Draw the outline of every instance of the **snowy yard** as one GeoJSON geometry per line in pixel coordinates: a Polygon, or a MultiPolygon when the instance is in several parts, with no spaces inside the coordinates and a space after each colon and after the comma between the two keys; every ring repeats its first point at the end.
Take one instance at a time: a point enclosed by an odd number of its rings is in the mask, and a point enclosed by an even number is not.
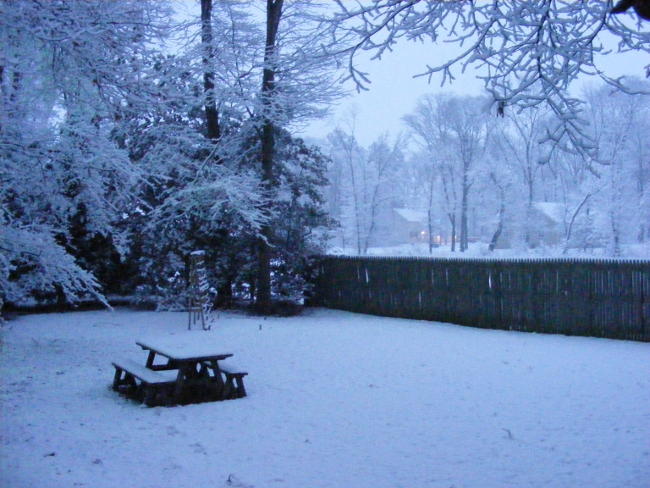
{"type": "Polygon", "coordinates": [[[0,403],[1,413],[0,487],[36,487],[254,487],[258,488],[509,487],[647,487],[650,483],[650,344],[611,340],[493,331],[316,309],[295,318],[259,318],[231,313],[223,313],[212,332],[184,331],[186,314],[123,311],[23,316],[2,326],[0,403]],[[137,338],[174,335],[214,342],[221,351],[235,353],[234,360],[248,372],[247,399],[170,408],[146,408],[122,398],[109,389],[113,374],[111,359],[127,354],[144,363],[145,355],[134,343],[137,338]]]}

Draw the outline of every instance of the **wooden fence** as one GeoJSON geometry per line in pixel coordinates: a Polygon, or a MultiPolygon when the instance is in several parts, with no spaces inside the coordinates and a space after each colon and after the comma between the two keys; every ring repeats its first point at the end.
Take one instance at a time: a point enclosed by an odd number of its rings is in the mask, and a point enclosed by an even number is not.
{"type": "Polygon", "coordinates": [[[438,321],[487,328],[650,341],[650,261],[545,259],[518,259],[508,260],[322,256],[317,259],[313,303],[322,306],[378,315],[438,321]]]}

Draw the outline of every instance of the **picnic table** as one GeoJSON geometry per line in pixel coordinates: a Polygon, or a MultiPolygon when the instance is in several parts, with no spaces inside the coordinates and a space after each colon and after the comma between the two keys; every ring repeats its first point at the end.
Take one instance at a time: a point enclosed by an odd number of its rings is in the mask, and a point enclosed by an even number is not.
{"type": "Polygon", "coordinates": [[[236,370],[233,366],[224,365],[220,362],[234,355],[230,353],[217,353],[209,343],[196,343],[184,342],[175,338],[136,341],[136,344],[149,353],[144,366],[132,360],[114,360],[115,374],[113,384],[114,390],[141,401],[150,406],[194,403],[239,398],[246,396],[243,378],[248,373],[236,370]]]}

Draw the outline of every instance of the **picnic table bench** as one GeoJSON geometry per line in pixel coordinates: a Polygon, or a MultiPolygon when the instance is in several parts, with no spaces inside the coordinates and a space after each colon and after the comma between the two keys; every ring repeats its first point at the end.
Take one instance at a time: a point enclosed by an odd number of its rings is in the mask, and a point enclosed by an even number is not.
{"type": "MultiPolygon", "coordinates": [[[[222,396],[223,399],[231,399],[244,397],[246,396],[246,392],[243,380],[243,377],[247,375],[247,372],[238,372],[236,367],[230,364],[224,365],[222,362],[219,366],[220,372],[227,378],[223,385],[222,396]]],[[[211,365],[205,365],[210,369],[211,365]]]]}
{"type": "Polygon", "coordinates": [[[149,406],[160,404],[166,404],[171,397],[171,391],[175,385],[176,377],[175,372],[170,370],[165,372],[171,374],[164,374],[161,372],[150,369],[130,359],[122,359],[111,362],[115,368],[115,374],[113,384],[113,389],[119,392],[143,402],[149,406]]]}
{"type": "Polygon", "coordinates": [[[151,341],[137,341],[136,344],[149,353],[144,366],[130,359],[112,361],[115,371],[112,389],[139,401],[143,401],[147,406],[182,404],[231,399],[245,397],[246,393],[243,379],[248,373],[238,370],[232,366],[226,366],[219,362],[233,356],[229,353],[215,353],[208,344],[185,344],[175,339],[151,341]]]}

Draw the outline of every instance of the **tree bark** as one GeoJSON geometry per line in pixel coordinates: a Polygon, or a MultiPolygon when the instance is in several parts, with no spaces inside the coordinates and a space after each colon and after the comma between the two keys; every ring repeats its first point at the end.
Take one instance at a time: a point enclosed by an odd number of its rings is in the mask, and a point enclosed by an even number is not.
{"type": "Polygon", "coordinates": [[[465,165],[463,173],[461,204],[460,240],[460,251],[463,252],[468,249],[468,195],[470,186],[468,182],[468,165],[465,165]]]}
{"type": "MultiPolygon", "coordinates": [[[[637,160],[638,165],[637,172],[637,184],[638,200],[642,208],[645,192],[646,191],[644,183],[646,173],[650,173],[644,168],[644,164],[645,158],[639,156],[637,160]]],[[[638,231],[637,236],[637,242],[641,243],[645,242],[646,234],[648,230],[647,224],[645,221],[641,221],[638,231]]],[[[642,147],[642,143],[639,139],[637,147],[642,147]]]]}
{"type": "MultiPolygon", "coordinates": [[[[266,40],[264,58],[264,65],[261,95],[264,110],[261,135],[261,155],[262,183],[265,190],[270,193],[273,187],[274,145],[275,147],[274,126],[270,112],[272,108],[275,84],[275,73],[274,60],[277,50],[276,41],[278,29],[282,13],[283,0],[267,0],[266,21],[266,40]]],[[[258,258],[256,307],[260,313],[269,313],[271,309],[271,271],[270,267],[271,253],[270,244],[272,240],[273,230],[269,224],[264,224],[261,229],[261,235],[258,242],[258,258]]]]}
{"type": "Polygon", "coordinates": [[[428,236],[429,254],[432,254],[433,246],[433,225],[432,218],[433,220],[432,211],[434,190],[435,172],[432,166],[431,171],[431,176],[429,182],[428,208],[427,213],[428,232],[428,236]]]}
{"type": "MultiPolygon", "coordinates": [[[[206,127],[205,136],[214,144],[220,139],[221,131],[217,106],[214,81],[215,77],[213,61],[214,57],[213,35],[212,28],[212,16],[213,0],[201,0],[201,36],[203,73],[204,91],[205,98],[204,103],[204,108],[206,127]]],[[[221,307],[229,307],[232,303],[232,278],[227,278],[219,287],[217,291],[217,305],[221,307]]],[[[223,240],[227,240],[228,229],[224,228],[217,230],[217,232],[223,240]]],[[[217,157],[215,162],[219,163],[222,161],[217,157]]]]}
{"type": "Polygon", "coordinates": [[[497,183],[497,180],[493,173],[490,176],[492,180],[497,187],[499,191],[499,195],[500,205],[498,215],[498,220],[497,227],[493,235],[489,244],[488,250],[493,252],[495,248],[502,233],[503,229],[505,213],[505,188],[497,183]]]}
{"type": "Polygon", "coordinates": [[[202,62],[204,67],[204,72],[203,76],[205,100],[204,107],[206,122],[206,134],[208,139],[216,142],[220,137],[220,131],[218,111],[216,105],[215,87],[214,82],[215,75],[213,69],[214,52],[212,30],[212,0],[201,0],[201,37],[203,52],[202,62]]]}
{"type": "Polygon", "coordinates": [[[568,226],[565,236],[565,242],[563,252],[563,254],[566,254],[568,250],[572,233],[572,230],[575,223],[577,217],[583,207],[588,201],[592,194],[589,192],[581,202],[573,213],[568,226]]]}
{"type": "Polygon", "coordinates": [[[532,231],[531,233],[533,206],[533,200],[534,196],[533,191],[533,183],[531,179],[527,183],[528,196],[527,200],[526,215],[525,214],[526,221],[524,226],[525,232],[524,238],[525,240],[526,248],[529,249],[532,247],[532,231]]]}
{"type": "Polygon", "coordinates": [[[432,216],[432,212],[430,206],[429,209],[427,213],[428,233],[428,244],[429,254],[432,254],[433,246],[433,233],[432,216]]]}
{"type": "Polygon", "coordinates": [[[448,214],[448,217],[450,221],[451,227],[451,252],[455,252],[456,238],[456,215],[454,214],[448,214]]]}

